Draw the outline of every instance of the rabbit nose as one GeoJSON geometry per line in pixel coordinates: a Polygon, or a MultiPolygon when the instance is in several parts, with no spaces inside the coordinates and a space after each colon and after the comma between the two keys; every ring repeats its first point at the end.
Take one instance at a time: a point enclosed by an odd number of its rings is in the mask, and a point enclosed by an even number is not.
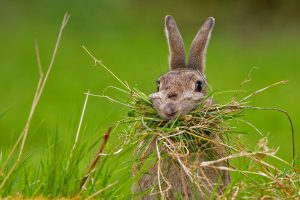
{"type": "Polygon", "coordinates": [[[176,113],[176,106],[173,104],[171,103],[169,103],[165,105],[165,113],[168,115],[172,115],[176,113]]]}
{"type": "Polygon", "coordinates": [[[167,94],[167,98],[172,99],[176,99],[178,95],[176,94],[178,93],[172,92],[167,94]]]}

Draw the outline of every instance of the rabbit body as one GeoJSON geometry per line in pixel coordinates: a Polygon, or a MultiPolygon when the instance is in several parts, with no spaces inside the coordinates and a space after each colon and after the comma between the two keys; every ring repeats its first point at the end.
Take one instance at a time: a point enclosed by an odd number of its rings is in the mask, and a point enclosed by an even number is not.
{"type": "MultiPolygon", "coordinates": [[[[189,199],[209,199],[213,192],[221,194],[224,188],[229,184],[230,180],[230,176],[228,171],[222,171],[208,167],[199,167],[197,173],[199,176],[198,182],[198,186],[192,182],[190,178],[182,168],[177,161],[171,158],[167,158],[160,161],[160,167],[161,173],[164,177],[160,177],[161,181],[161,186],[163,190],[164,199],[170,199],[168,200],[178,199],[178,197],[185,197],[189,199]],[[168,181],[168,184],[163,181],[164,180],[168,181]]],[[[160,199],[161,195],[158,184],[158,164],[156,161],[153,167],[152,165],[144,176],[134,185],[133,192],[142,196],[143,197],[138,199],[151,200],[160,199]]],[[[206,156],[198,153],[191,153],[187,159],[182,162],[195,165],[200,164],[204,161],[209,161],[206,156]]],[[[155,142],[153,141],[149,147],[148,152],[142,160],[146,158],[150,153],[150,152],[155,151],[155,142]]],[[[213,148],[218,149],[218,154],[224,156],[225,149],[221,145],[217,145],[213,148]]],[[[229,164],[225,161],[214,165],[217,166],[226,166],[229,164]]],[[[220,140],[220,138],[215,138],[216,141],[220,140]]],[[[138,170],[134,170],[134,176],[137,171],[138,170]]],[[[161,153],[164,154],[163,150],[161,153]]],[[[142,143],[139,145],[143,145],[142,143]]]]}

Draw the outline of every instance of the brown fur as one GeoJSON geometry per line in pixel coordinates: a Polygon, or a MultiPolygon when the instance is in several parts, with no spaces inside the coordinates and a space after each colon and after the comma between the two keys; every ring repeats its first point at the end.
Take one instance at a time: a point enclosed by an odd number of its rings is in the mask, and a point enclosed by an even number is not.
{"type": "Polygon", "coordinates": [[[165,30],[169,48],[169,62],[170,70],[178,69],[181,68],[185,67],[185,56],[184,45],[183,40],[176,25],[176,23],[173,17],[171,16],[167,16],[165,20],[165,30]]]}
{"type": "Polygon", "coordinates": [[[150,96],[152,98],[154,107],[162,118],[169,119],[174,119],[178,114],[182,115],[186,114],[193,110],[197,104],[205,95],[205,91],[206,83],[205,79],[198,71],[187,69],[179,69],[177,70],[173,70],[164,75],[159,78],[160,82],[160,87],[159,92],[155,93],[150,96]],[[176,109],[174,111],[177,115],[172,116],[168,116],[167,107],[173,104],[176,109]],[[197,80],[202,80],[202,91],[200,92],[195,91],[195,84],[197,80]]]}
{"type": "MultiPolygon", "coordinates": [[[[185,115],[194,109],[198,103],[204,99],[206,92],[205,63],[205,55],[211,32],[214,25],[214,19],[211,17],[207,19],[200,29],[192,43],[190,53],[188,64],[185,63],[185,54],[183,41],[175,22],[173,16],[166,16],[166,33],[169,46],[169,67],[170,71],[159,78],[159,91],[150,95],[153,103],[153,106],[161,117],[168,120],[172,120],[179,115],[185,115]],[[198,91],[196,85],[200,81],[202,86],[200,91],[198,91]]],[[[197,170],[201,177],[208,177],[200,180],[200,188],[196,189],[187,175],[184,174],[176,159],[170,157],[161,161],[161,169],[164,176],[170,183],[172,187],[165,194],[167,199],[176,199],[178,194],[182,196],[188,195],[188,199],[195,199],[197,193],[201,199],[209,197],[218,183],[218,192],[221,193],[223,188],[229,183],[230,179],[229,173],[212,168],[200,167],[197,170]]],[[[134,192],[139,193],[154,188],[155,192],[158,192],[157,163],[154,163],[147,173],[138,182],[134,188],[134,192]]],[[[211,149],[207,149],[202,153],[191,154],[184,162],[198,166],[201,162],[210,160],[204,155],[211,149]]],[[[217,158],[225,156],[225,148],[221,145],[216,144],[213,148],[217,158]]],[[[151,195],[149,193],[142,199],[158,199],[160,195],[158,193],[151,195]]],[[[155,142],[153,141],[144,157],[146,158],[154,150],[155,142]]],[[[216,135],[214,139],[217,142],[221,142],[221,138],[216,135]]],[[[218,165],[227,166],[227,161],[218,165]]],[[[137,171],[140,166],[136,166],[137,171]]],[[[162,153],[165,151],[162,148],[162,153]]]]}
{"type": "MultiPolygon", "coordinates": [[[[177,199],[178,196],[184,197],[184,186],[187,186],[187,193],[189,199],[197,199],[197,197],[201,199],[208,199],[215,189],[217,187],[217,193],[222,193],[222,190],[228,185],[230,181],[230,177],[228,171],[222,171],[208,167],[199,167],[197,173],[199,174],[200,180],[198,179],[200,186],[200,191],[196,185],[192,183],[188,176],[184,173],[176,160],[170,157],[161,160],[160,167],[164,177],[170,184],[172,186],[165,193],[164,191],[165,198],[170,200],[177,199]],[[182,174],[183,175],[184,183],[182,180],[182,174]]],[[[154,162],[152,167],[148,171],[137,183],[133,188],[133,192],[138,195],[145,194],[141,199],[146,200],[151,200],[160,199],[160,195],[158,187],[157,167],[157,162],[154,162]]],[[[182,161],[189,164],[198,165],[204,161],[209,161],[205,153],[201,154],[197,153],[191,153],[187,159],[182,161]]],[[[143,165],[143,161],[149,156],[152,151],[155,151],[155,138],[147,150],[147,152],[141,159],[142,163],[137,164],[133,167],[135,168],[133,175],[136,175],[138,169],[143,165]]],[[[212,148],[218,152],[215,153],[222,157],[226,156],[224,146],[217,144],[216,143],[212,148]]],[[[214,166],[226,166],[229,164],[226,162],[222,162],[214,166]]],[[[220,137],[215,137],[215,142],[221,142],[220,137]]],[[[167,188],[167,184],[162,183],[163,189],[167,188]]],[[[145,145],[141,143],[140,146],[145,145]]],[[[164,150],[160,153],[163,154],[164,150]]]]}
{"type": "Polygon", "coordinates": [[[190,50],[190,54],[189,58],[188,67],[189,68],[200,71],[200,73],[205,74],[205,72],[206,52],[211,33],[212,30],[215,22],[214,18],[210,17],[206,21],[201,27],[194,39],[191,46],[190,50]]]}

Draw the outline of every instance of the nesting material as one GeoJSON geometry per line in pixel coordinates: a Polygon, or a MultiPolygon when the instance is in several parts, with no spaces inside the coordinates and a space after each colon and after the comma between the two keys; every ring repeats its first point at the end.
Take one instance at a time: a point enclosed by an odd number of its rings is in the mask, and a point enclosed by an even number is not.
{"type": "MultiPolygon", "coordinates": [[[[146,196],[150,193],[156,200],[155,195],[165,198],[173,198],[168,195],[171,188],[179,187],[182,192],[175,198],[197,198],[197,192],[187,191],[187,184],[195,185],[196,190],[200,190],[200,195],[214,199],[218,198],[243,199],[253,198],[268,199],[300,199],[300,176],[299,171],[296,167],[297,159],[295,150],[293,126],[290,117],[286,111],[276,108],[250,107],[246,102],[252,97],[274,86],[288,82],[280,81],[256,91],[239,100],[234,97],[227,104],[201,104],[190,114],[171,122],[167,122],[158,117],[148,97],[143,93],[131,87],[120,79],[84,47],[87,53],[91,56],[95,63],[101,66],[108,72],[122,85],[124,89],[109,86],[129,96],[129,103],[125,103],[104,95],[96,95],[127,106],[131,109],[127,118],[117,122],[117,126],[121,124],[126,125],[121,135],[124,145],[132,144],[137,147],[133,158],[135,162],[133,167],[134,179],[138,181],[143,177],[147,176],[153,164],[157,166],[156,175],[157,184],[153,184],[139,195],[146,196]],[[255,146],[244,143],[239,134],[234,133],[234,122],[240,122],[250,125],[256,131],[261,133],[255,126],[241,118],[248,110],[269,110],[280,112],[286,115],[291,125],[292,141],[292,164],[276,156],[278,148],[269,148],[268,139],[264,134],[255,146]],[[199,170],[203,167],[229,172],[232,178],[229,184],[219,192],[219,187],[223,182],[209,183],[212,187],[202,189],[201,184],[207,180],[199,170]],[[174,167],[179,170],[178,174],[182,177],[180,184],[171,181],[172,175],[166,175],[163,160],[171,160],[174,167]],[[203,161],[199,163],[186,161],[193,154],[196,161],[198,154],[205,156],[208,161],[203,161]]],[[[241,85],[249,82],[248,78],[241,85]]]]}
{"type": "MultiPolygon", "coordinates": [[[[300,197],[300,185],[299,172],[289,163],[275,156],[278,149],[268,148],[267,137],[262,137],[256,146],[244,144],[239,134],[234,133],[236,121],[251,124],[241,119],[247,110],[264,110],[264,108],[252,107],[244,103],[250,96],[242,101],[232,100],[225,104],[208,104],[204,101],[192,112],[173,121],[163,121],[156,113],[150,101],[146,95],[136,90],[130,90],[130,107],[132,108],[124,122],[130,124],[128,135],[131,141],[137,145],[134,157],[135,162],[133,169],[137,182],[134,190],[141,195],[156,198],[160,196],[165,199],[182,198],[212,197],[216,198],[233,197],[287,197],[285,196],[300,197]],[[285,170],[281,170],[272,163],[282,162],[286,166],[285,170]],[[186,185],[194,184],[194,191],[189,190],[186,185]],[[177,173],[167,173],[177,168],[177,173]],[[225,175],[231,173],[231,179],[225,175]]],[[[280,109],[273,110],[281,111],[280,109]]]]}

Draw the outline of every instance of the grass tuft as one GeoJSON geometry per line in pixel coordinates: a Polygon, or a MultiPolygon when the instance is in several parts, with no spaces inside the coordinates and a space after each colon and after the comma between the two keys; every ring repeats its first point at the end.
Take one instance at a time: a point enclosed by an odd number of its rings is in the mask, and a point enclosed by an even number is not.
{"type": "MultiPolygon", "coordinates": [[[[131,132],[127,135],[131,141],[135,140],[137,144],[142,144],[137,148],[135,156],[136,163],[135,170],[142,168],[147,155],[146,151],[154,151],[151,146],[154,140],[157,151],[153,158],[154,162],[158,162],[158,169],[163,159],[176,163],[176,166],[181,169],[190,180],[200,191],[206,190],[216,198],[245,198],[249,197],[266,198],[274,198],[299,197],[300,193],[300,175],[298,170],[291,164],[276,156],[277,149],[270,148],[268,142],[268,137],[264,136],[260,139],[256,146],[252,146],[243,142],[240,135],[235,134],[235,124],[238,122],[251,123],[243,120],[243,115],[250,110],[273,110],[285,113],[290,121],[292,130],[293,160],[295,159],[294,149],[294,140],[293,125],[287,112],[276,108],[261,108],[248,105],[245,100],[271,87],[286,82],[282,81],[252,93],[239,101],[234,98],[225,104],[212,104],[206,103],[207,99],[202,102],[196,109],[189,114],[172,121],[164,121],[157,114],[147,96],[141,92],[135,89],[130,90],[130,107],[133,107],[128,113],[128,118],[124,119],[124,123],[131,123],[131,132]],[[219,194],[209,189],[203,189],[201,185],[206,176],[198,172],[207,168],[211,168],[230,172],[233,179],[223,194],[219,194]],[[204,156],[207,161],[201,162],[198,160],[189,161],[194,157],[198,156],[204,156]],[[284,163],[285,168],[281,169],[276,166],[276,162],[284,163]]],[[[159,192],[163,199],[172,185],[172,177],[169,181],[166,174],[162,174],[162,170],[158,170],[157,175],[158,179],[157,181],[158,187],[152,187],[151,194],[159,192]]],[[[218,182],[212,187],[214,188],[219,184],[218,182]]]]}
{"type": "MultiPolygon", "coordinates": [[[[99,60],[94,57],[87,49],[83,47],[95,63],[109,72],[120,84],[122,88],[111,86],[107,87],[126,95],[127,101],[112,98],[104,94],[85,93],[85,99],[77,131],[72,144],[62,144],[57,133],[49,133],[48,145],[38,165],[33,165],[31,155],[21,156],[23,152],[23,145],[21,145],[19,155],[15,150],[7,155],[0,154],[0,162],[1,166],[0,177],[1,188],[0,197],[23,199],[29,198],[42,199],[79,199],[83,198],[92,199],[96,198],[105,199],[129,199],[134,197],[139,198],[150,193],[158,195],[163,199],[168,197],[168,191],[176,184],[165,172],[165,161],[174,163],[179,172],[183,192],[174,195],[179,199],[188,199],[190,195],[186,186],[194,185],[195,191],[201,191],[193,194],[196,199],[203,196],[213,199],[270,198],[280,199],[291,198],[300,198],[300,174],[295,165],[296,162],[293,125],[287,111],[275,108],[252,107],[247,101],[252,97],[272,87],[287,81],[281,81],[254,92],[239,100],[235,96],[224,103],[209,103],[214,96],[213,92],[189,114],[172,121],[165,121],[158,116],[147,95],[135,88],[130,87],[127,82],[120,79],[99,60]],[[268,138],[250,122],[246,121],[243,116],[250,110],[271,110],[283,113],[287,116],[291,124],[293,155],[293,162],[290,163],[276,156],[278,148],[272,148],[268,143],[268,138]],[[128,115],[114,124],[113,128],[109,129],[104,136],[95,141],[80,137],[81,128],[89,97],[95,97],[104,98],[110,101],[119,103],[128,108],[128,115]],[[209,183],[206,189],[202,183],[208,180],[204,173],[199,173],[208,169],[222,171],[230,173],[232,180],[222,193],[218,193],[218,186],[223,183],[219,181],[209,183]],[[155,172],[157,184],[142,193],[133,193],[132,188],[141,178],[145,176],[154,164],[158,165],[155,172]],[[261,134],[260,139],[256,146],[246,143],[243,135],[236,131],[236,126],[243,122],[261,134]],[[198,156],[204,157],[205,161],[199,161],[198,156]],[[118,141],[108,140],[113,137],[118,141]]],[[[26,129],[26,135],[23,131],[17,143],[26,140],[28,129],[26,129]]],[[[36,105],[43,89],[39,87],[37,97],[34,101],[36,105]]],[[[43,78],[42,68],[38,59],[39,73],[43,78]]],[[[47,79],[40,78],[44,86],[47,79]]]]}

